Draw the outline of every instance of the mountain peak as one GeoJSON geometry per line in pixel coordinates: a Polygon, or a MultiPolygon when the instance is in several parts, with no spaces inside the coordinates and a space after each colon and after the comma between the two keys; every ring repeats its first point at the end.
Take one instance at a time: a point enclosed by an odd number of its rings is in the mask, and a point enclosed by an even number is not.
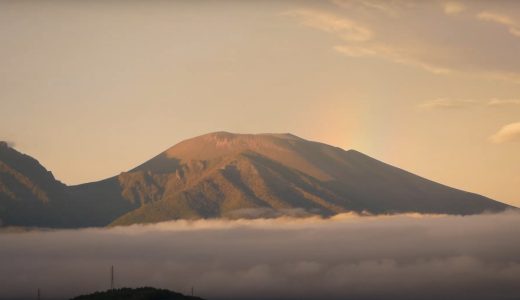
{"type": "Polygon", "coordinates": [[[273,133],[251,134],[240,134],[221,131],[222,132],[215,132],[195,137],[181,142],[166,150],[165,153],[168,158],[175,158],[183,160],[209,160],[224,156],[231,155],[246,151],[256,152],[260,154],[267,153],[273,153],[277,154],[287,153],[294,144],[300,142],[306,141],[292,134],[277,134],[273,133]]]}
{"type": "Polygon", "coordinates": [[[250,139],[250,140],[257,139],[270,139],[268,138],[275,139],[302,139],[290,133],[260,133],[256,134],[238,133],[233,133],[225,131],[217,131],[219,132],[214,132],[195,137],[192,139],[196,139],[211,138],[221,140],[234,140],[241,139],[239,140],[250,139]]]}

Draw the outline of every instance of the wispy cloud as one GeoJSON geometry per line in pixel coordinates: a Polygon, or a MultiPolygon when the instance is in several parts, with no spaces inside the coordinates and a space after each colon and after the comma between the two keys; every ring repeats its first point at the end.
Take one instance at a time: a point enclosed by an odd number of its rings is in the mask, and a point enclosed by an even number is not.
{"type": "Polygon", "coordinates": [[[510,17],[500,14],[494,13],[495,12],[481,11],[476,17],[480,20],[494,22],[499,24],[511,26],[515,26],[516,22],[511,19],[510,17]]]}
{"type": "Polygon", "coordinates": [[[520,142],[520,122],[515,122],[517,123],[512,123],[504,126],[498,130],[495,134],[490,137],[490,141],[497,144],[501,143],[514,142],[520,142]]]}
{"type": "Polygon", "coordinates": [[[432,73],[439,74],[448,73],[453,70],[435,65],[416,57],[405,49],[383,44],[375,43],[371,44],[361,45],[343,45],[335,46],[334,49],[338,52],[344,55],[353,57],[372,56],[382,58],[393,62],[411,66],[421,68],[432,73]]]}
{"type": "Polygon", "coordinates": [[[339,17],[333,14],[307,9],[302,9],[289,12],[287,15],[298,17],[304,25],[323,31],[336,34],[341,38],[347,41],[358,42],[363,42],[372,39],[373,33],[370,29],[352,20],[343,17],[339,17]]]}
{"type": "Polygon", "coordinates": [[[491,22],[503,25],[508,28],[509,33],[517,37],[520,37],[520,27],[516,21],[512,18],[506,15],[496,13],[487,11],[483,11],[476,15],[479,20],[491,22]]]}
{"type": "Polygon", "coordinates": [[[421,68],[433,73],[447,73],[451,71],[450,69],[432,64],[417,57],[405,48],[401,48],[376,40],[376,35],[371,29],[351,19],[320,11],[305,9],[301,9],[288,12],[285,14],[299,19],[302,24],[308,27],[334,34],[340,39],[348,43],[341,45],[337,45],[333,47],[337,52],[350,57],[359,57],[368,56],[377,57],[397,63],[408,65],[421,68]]]}
{"type": "Polygon", "coordinates": [[[438,98],[436,99],[427,101],[420,104],[419,103],[419,107],[425,109],[459,109],[473,107],[479,105],[479,103],[473,100],[454,99],[446,98],[438,98]]]}
{"type": "Polygon", "coordinates": [[[499,99],[496,98],[489,100],[487,104],[489,106],[499,107],[504,106],[516,105],[520,105],[520,99],[499,99]]]}
{"type": "MultiPolygon", "coordinates": [[[[375,58],[421,69],[434,74],[461,74],[465,76],[512,82],[520,85],[520,64],[515,61],[515,38],[505,39],[501,36],[485,35],[480,40],[485,41],[485,45],[480,44],[467,33],[470,20],[457,18],[445,18],[438,22],[454,22],[448,31],[439,31],[437,26],[428,21],[440,17],[432,13],[431,4],[409,1],[342,0],[331,0],[336,7],[332,13],[327,5],[311,9],[297,9],[285,14],[299,20],[302,25],[335,35],[339,42],[331,46],[334,50],[343,55],[354,58],[375,58]],[[488,59],[492,55],[493,59],[488,59]]],[[[520,28],[514,18],[493,12],[493,5],[488,9],[483,9],[475,16],[478,20],[495,23],[506,27],[512,36],[520,36],[520,28]]],[[[463,1],[438,1],[443,13],[450,16],[460,14],[470,10],[463,1]]],[[[480,9],[481,5],[474,5],[480,9]]]]}
{"type": "Polygon", "coordinates": [[[398,16],[398,3],[394,2],[387,1],[369,0],[332,0],[332,3],[341,8],[349,9],[355,7],[359,7],[365,10],[371,10],[379,12],[389,16],[394,17],[398,16]]]}
{"type": "Polygon", "coordinates": [[[449,1],[451,2],[447,2],[443,3],[443,10],[446,15],[456,15],[466,10],[466,6],[463,4],[459,2],[449,1]]]}
{"type": "Polygon", "coordinates": [[[501,108],[511,106],[520,106],[520,99],[503,99],[495,98],[488,100],[455,99],[449,98],[436,98],[438,99],[429,100],[419,104],[418,107],[426,109],[460,109],[478,107],[488,107],[501,108]]]}

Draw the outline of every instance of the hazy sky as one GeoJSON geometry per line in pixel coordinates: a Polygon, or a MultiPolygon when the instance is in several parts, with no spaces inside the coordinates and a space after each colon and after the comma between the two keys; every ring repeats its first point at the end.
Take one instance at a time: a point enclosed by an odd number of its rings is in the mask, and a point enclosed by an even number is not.
{"type": "Polygon", "coordinates": [[[520,200],[520,3],[513,1],[336,1],[0,1],[0,138],[14,143],[18,149],[35,157],[65,183],[73,184],[102,179],[132,168],[185,138],[213,131],[248,132],[288,132],[348,149],[353,148],[384,161],[445,184],[479,193],[518,206],[520,200]]]}
{"type": "Polygon", "coordinates": [[[75,295],[108,289],[110,282],[109,267],[115,265],[115,287],[152,286],[166,288],[186,293],[194,286],[196,295],[215,300],[292,299],[341,299],[380,300],[455,299],[460,300],[519,299],[520,263],[519,214],[510,212],[501,214],[468,216],[417,216],[397,215],[385,217],[358,217],[346,214],[325,220],[314,219],[294,219],[225,221],[221,220],[188,222],[183,221],[115,228],[47,231],[33,231],[12,234],[0,231],[0,299],[34,299],[39,286],[44,299],[67,299],[75,295]]]}

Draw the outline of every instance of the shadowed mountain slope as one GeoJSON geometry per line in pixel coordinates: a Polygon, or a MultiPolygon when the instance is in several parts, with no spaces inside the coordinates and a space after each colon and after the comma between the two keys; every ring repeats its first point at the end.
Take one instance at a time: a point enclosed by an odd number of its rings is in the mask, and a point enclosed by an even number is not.
{"type": "Polygon", "coordinates": [[[55,179],[51,172],[47,171],[38,161],[13,149],[4,142],[0,142],[0,224],[31,226],[59,226],[68,222],[60,214],[64,202],[66,198],[66,186],[55,179]]]}
{"type": "Polygon", "coordinates": [[[108,180],[108,184],[104,181],[96,184],[95,190],[101,190],[112,191],[109,193],[103,192],[103,197],[97,197],[96,191],[68,187],[54,178],[53,174],[42,166],[38,161],[31,157],[21,153],[10,147],[4,142],[0,142],[0,225],[42,227],[68,227],[101,226],[108,224],[116,217],[135,208],[120,196],[118,183],[110,185],[114,180],[108,180]]]}

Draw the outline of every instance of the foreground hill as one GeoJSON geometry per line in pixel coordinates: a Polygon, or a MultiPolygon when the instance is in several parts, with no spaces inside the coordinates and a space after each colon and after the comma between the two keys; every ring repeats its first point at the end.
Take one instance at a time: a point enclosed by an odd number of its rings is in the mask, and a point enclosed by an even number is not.
{"type": "Polygon", "coordinates": [[[0,148],[0,218],[5,224],[62,227],[98,226],[157,222],[175,219],[265,217],[287,214],[305,215],[312,214],[326,216],[349,211],[379,214],[406,212],[460,214],[474,214],[501,211],[510,206],[479,195],[462,191],[442,185],[381,162],[354,150],[346,150],[316,142],[308,141],[290,134],[237,134],[218,132],[193,138],[177,144],[136,168],[102,181],[68,187],[59,182],[35,160],[3,144],[0,148]]]}
{"type": "Polygon", "coordinates": [[[186,296],[182,294],[163,289],[157,289],[149,287],[144,287],[142,288],[126,288],[110,290],[103,292],[97,292],[92,294],[79,296],[70,300],[203,300],[202,298],[190,296],[186,296]]]}

